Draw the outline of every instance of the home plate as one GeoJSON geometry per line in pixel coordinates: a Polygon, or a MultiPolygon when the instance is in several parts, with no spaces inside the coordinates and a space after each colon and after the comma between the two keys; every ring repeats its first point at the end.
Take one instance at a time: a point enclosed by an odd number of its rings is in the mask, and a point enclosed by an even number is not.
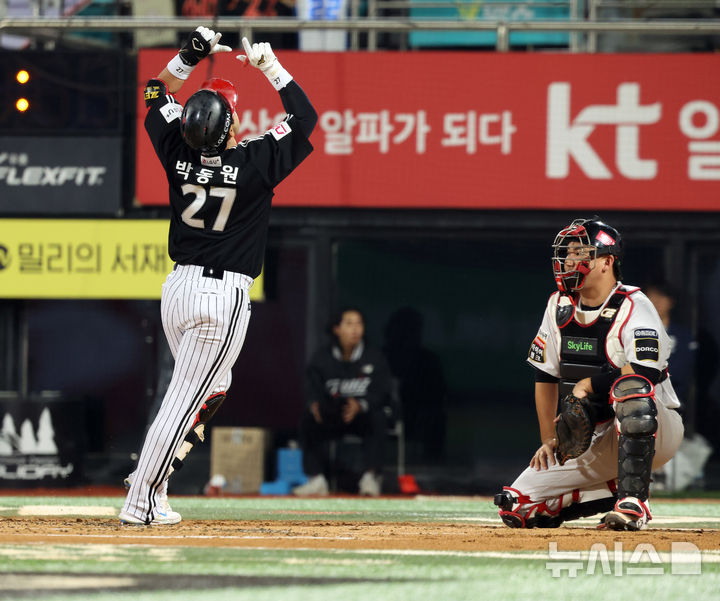
{"type": "Polygon", "coordinates": [[[117,512],[116,508],[104,506],[77,506],[55,505],[28,505],[18,508],[18,516],[64,516],[69,515],[92,516],[115,516],[117,512]]]}

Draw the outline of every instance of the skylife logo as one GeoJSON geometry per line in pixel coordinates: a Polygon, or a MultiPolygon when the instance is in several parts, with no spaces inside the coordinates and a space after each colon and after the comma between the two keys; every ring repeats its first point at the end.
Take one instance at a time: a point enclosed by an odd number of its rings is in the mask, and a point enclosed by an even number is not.
{"type": "Polygon", "coordinates": [[[589,351],[593,352],[594,348],[592,342],[588,341],[577,341],[569,340],[567,343],[567,350],[578,352],[589,351]]]}
{"type": "Polygon", "coordinates": [[[640,85],[636,83],[621,83],[617,89],[617,101],[615,105],[588,105],[571,121],[571,84],[566,82],[551,83],[548,89],[546,167],[547,178],[562,179],[568,177],[571,157],[589,179],[612,179],[613,175],[587,139],[599,125],[612,125],[616,126],[615,147],[615,164],[620,174],[629,179],[642,180],[653,179],[657,174],[657,161],[639,158],[640,126],[656,123],[661,118],[661,103],[640,105],[640,85]]]}

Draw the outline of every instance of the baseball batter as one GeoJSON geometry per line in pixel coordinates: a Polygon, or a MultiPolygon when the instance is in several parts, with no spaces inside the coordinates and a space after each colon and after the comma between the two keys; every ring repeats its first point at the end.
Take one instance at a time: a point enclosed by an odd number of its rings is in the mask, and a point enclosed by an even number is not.
{"type": "Polygon", "coordinates": [[[503,522],[511,528],[556,527],[565,521],[607,512],[599,527],[620,530],[641,530],[651,518],[648,499],[651,470],[665,464],[675,453],[683,440],[683,423],[677,411],[680,405],[667,371],[671,342],[651,301],[637,288],[621,284],[622,239],[618,231],[595,218],[576,220],[559,232],[554,242],[553,268],[558,291],[550,296],[540,328],[530,347],[528,361],[535,370],[535,399],[542,443],[525,471],[494,498],[503,522]],[[558,415],[558,398],[563,400],[558,415]]]}
{"type": "Polygon", "coordinates": [[[235,140],[241,125],[235,108],[239,97],[231,81],[211,78],[181,106],[174,97],[199,61],[214,52],[227,52],[232,49],[219,43],[221,34],[200,26],[160,74],[146,84],[144,96],[148,110],[144,125],[167,176],[171,211],[168,252],[176,264],[162,288],[161,313],[164,330],[175,361],[173,376],[158,413],[147,434],[135,471],[128,480],[130,487],[119,518],[124,525],[175,524],[182,519],[167,503],[167,479],[196,441],[202,439],[202,428],[219,406],[230,383],[230,373],[242,347],[250,316],[249,290],[262,268],[273,189],[313,151],[309,139],[317,121],[317,114],[301,88],[277,60],[269,44],[243,42],[245,53],[236,58],[259,69],[278,92],[288,117],[261,136],[248,140],[235,140]]]}

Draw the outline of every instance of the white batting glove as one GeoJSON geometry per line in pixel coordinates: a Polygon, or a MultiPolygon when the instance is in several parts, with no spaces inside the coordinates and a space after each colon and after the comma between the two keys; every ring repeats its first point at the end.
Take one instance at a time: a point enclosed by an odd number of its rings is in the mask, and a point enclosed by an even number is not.
{"type": "Polygon", "coordinates": [[[251,45],[247,38],[243,37],[242,42],[245,52],[245,56],[238,54],[238,58],[242,57],[249,61],[250,64],[265,73],[273,67],[277,59],[273,52],[270,44],[266,42],[255,43],[251,45]]]}
{"type": "Polygon", "coordinates": [[[222,52],[230,52],[232,48],[218,43],[222,34],[205,27],[199,26],[190,36],[183,45],[178,54],[169,62],[167,67],[169,72],[177,78],[184,80],[188,77],[196,65],[204,58],[211,54],[222,52]]]}
{"type": "MultiPolygon", "coordinates": [[[[222,35],[222,34],[218,32],[214,35],[210,41],[211,49],[210,54],[214,54],[220,52],[232,52],[232,47],[224,45],[218,43],[222,35]]],[[[211,36],[213,34],[212,30],[208,30],[211,36]]]]}
{"type": "Polygon", "coordinates": [[[272,49],[270,44],[266,42],[255,43],[251,45],[247,38],[243,36],[242,43],[245,51],[245,55],[237,55],[236,58],[259,69],[270,81],[277,91],[279,90],[292,80],[292,76],[285,70],[279,62],[272,49]]]}

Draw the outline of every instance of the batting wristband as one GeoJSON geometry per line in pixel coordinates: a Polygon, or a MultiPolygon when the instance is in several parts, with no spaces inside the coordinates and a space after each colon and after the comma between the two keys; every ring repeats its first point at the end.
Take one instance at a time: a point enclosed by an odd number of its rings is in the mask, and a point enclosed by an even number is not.
{"type": "Polygon", "coordinates": [[[283,67],[276,61],[274,65],[268,70],[263,72],[277,91],[278,91],[287,85],[293,78],[284,67],[283,67]]]}
{"type": "Polygon", "coordinates": [[[167,65],[168,72],[177,78],[182,80],[186,80],[195,68],[195,66],[191,66],[184,63],[178,54],[171,59],[167,65]]]}

